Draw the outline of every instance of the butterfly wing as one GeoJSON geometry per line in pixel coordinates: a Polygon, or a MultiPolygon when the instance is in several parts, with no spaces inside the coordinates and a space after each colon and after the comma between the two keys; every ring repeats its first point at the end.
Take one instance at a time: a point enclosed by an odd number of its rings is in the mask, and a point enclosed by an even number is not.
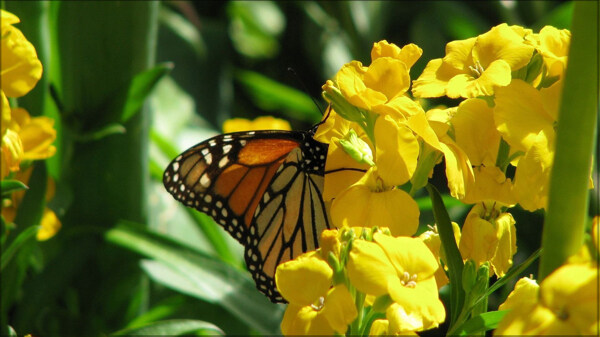
{"type": "Polygon", "coordinates": [[[318,236],[323,229],[329,226],[322,198],[323,178],[327,145],[314,140],[310,132],[270,131],[253,131],[228,134],[211,138],[189,149],[173,160],[164,173],[163,180],[166,189],[179,201],[209,215],[235,238],[245,246],[245,260],[258,288],[274,302],[284,302],[275,287],[274,276],[276,266],[308,250],[318,247],[318,236]]]}
{"type": "Polygon", "coordinates": [[[258,289],[274,302],[285,302],[276,289],[274,278],[276,268],[279,264],[288,261],[305,252],[319,247],[318,239],[321,232],[329,226],[325,205],[322,198],[324,167],[327,150],[327,145],[316,141],[310,137],[306,137],[301,146],[291,151],[278,169],[263,195],[255,211],[255,216],[251,226],[245,253],[246,263],[254,278],[258,289]]]}

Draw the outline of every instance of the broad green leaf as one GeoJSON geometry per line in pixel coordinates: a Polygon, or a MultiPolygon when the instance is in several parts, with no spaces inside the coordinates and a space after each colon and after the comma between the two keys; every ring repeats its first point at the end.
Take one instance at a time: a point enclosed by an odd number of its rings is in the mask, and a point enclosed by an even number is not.
{"type": "Polygon", "coordinates": [[[495,311],[491,312],[483,313],[472,318],[465,322],[457,331],[457,335],[467,336],[471,336],[475,334],[491,330],[496,328],[503,317],[507,314],[509,310],[504,310],[500,311],[495,311]]]}
{"type": "Polygon", "coordinates": [[[277,111],[291,118],[299,120],[313,123],[321,119],[321,115],[314,103],[307,95],[300,91],[280,83],[258,73],[244,70],[239,70],[235,72],[235,78],[246,89],[256,105],[261,108],[267,111],[277,111]]]}
{"type": "Polygon", "coordinates": [[[145,263],[145,268],[151,268],[151,275],[162,281],[170,283],[164,285],[177,287],[176,289],[209,302],[219,304],[238,318],[262,333],[269,334],[278,334],[281,315],[281,308],[271,303],[257,290],[253,282],[247,274],[226,264],[214,258],[179,245],[173,241],[156,233],[149,232],[131,223],[121,221],[117,226],[106,233],[107,240],[160,262],[163,265],[145,263]],[[174,284],[167,279],[174,279],[178,281],[174,284]]]}
{"type": "Polygon", "coordinates": [[[0,189],[3,197],[11,194],[14,192],[22,190],[27,190],[28,188],[29,187],[20,181],[16,180],[2,180],[0,183],[0,189]]]}
{"type": "Polygon", "coordinates": [[[130,336],[138,335],[153,336],[166,336],[197,335],[224,335],[224,332],[218,327],[208,322],[188,319],[178,319],[174,320],[168,320],[150,323],[144,326],[136,328],[120,330],[111,334],[111,336],[121,336],[125,335],[130,336]]]}

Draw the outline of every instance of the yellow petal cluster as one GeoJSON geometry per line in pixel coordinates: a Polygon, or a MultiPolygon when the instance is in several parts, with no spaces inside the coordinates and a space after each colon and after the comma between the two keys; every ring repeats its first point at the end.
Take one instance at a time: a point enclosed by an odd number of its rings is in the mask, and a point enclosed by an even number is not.
{"type": "Polygon", "coordinates": [[[597,333],[599,328],[598,295],[598,266],[590,264],[566,264],[556,270],[545,279],[539,286],[532,280],[525,278],[518,281],[514,289],[505,302],[498,308],[502,310],[511,310],[500,323],[496,330],[494,335],[593,335],[597,333]]]}
{"type": "Polygon", "coordinates": [[[376,232],[373,236],[373,242],[358,240],[354,241],[349,257],[347,267],[349,280],[358,290],[364,293],[376,296],[389,295],[395,304],[387,308],[386,316],[390,323],[389,328],[396,333],[406,331],[418,331],[437,327],[445,318],[445,310],[438,296],[436,280],[434,274],[438,267],[438,262],[421,239],[405,237],[392,237],[376,232]]]}
{"type": "Polygon", "coordinates": [[[281,264],[276,271],[275,278],[278,290],[289,303],[281,324],[281,330],[284,335],[322,335],[345,334],[348,325],[358,316],[351,294],[344,284],[332,285],[333,272],[328,264],[322,257],[320,251],[313,251],[304,254],[293,260],[281,264]]]}
{"type": "Polygon", "coordinates": [[[462,229],[459,247],[462,256],[464,260],[473,259],[478,266],[487,261],[490,261],[490,271],[493,271],[498,277],[502,277],[512,265],[513,261],[512,258],[517,249],[516,242],[516,234],[515,221],[511,214],[506,212],[502,212],[502,205],[495,203],[479,203],[474,206],[468,214],[462,229]]]}
{"type": "Polygon", "coordinates": [[[0,52],[2,56],[0,69],[1,85],[0,97],[2,102],[1,133],[2,142],[0,159],[1,163],[0,177],[5,178],[9,173],[18,171],[23,160],[35,160],[48,158],[54,154],[55,149],[51,144],[56,137],[52,120],[45,117],[38,117],[30,118],[29,114],[23,108],[11,108],[8,99],[20,97],[31,91],[42,76],[42,67],[34,47],[14,25],[21,21],[11,13],[1,10],[2,19],[1,30],[0,52]]]}
{"type": "Polygon", "coordinates": [[[494,88],[508,85],[511,80],[511,72],[526,66],[531,58],[534,48],[525,42],[525,36],[532,33],[519,27],[502,24],[493,28],[488,32],[477,37],[448,43],[446,47],[446,56],[441,59],[435,59],[430,61],[419,78],[414,81],[412,92],[417,97],[438,97],[446,95],[451,98],[472,98],[480,96],[489,96],[494,94],[494,88]]]}

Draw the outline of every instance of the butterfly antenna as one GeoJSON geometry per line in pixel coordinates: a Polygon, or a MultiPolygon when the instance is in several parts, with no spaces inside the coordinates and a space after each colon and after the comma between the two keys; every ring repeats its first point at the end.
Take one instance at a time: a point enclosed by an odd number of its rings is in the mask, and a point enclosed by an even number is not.
{"type": "Polygon", "coordinates": [[[324,115],[324,109],[319,104],[313,96],[309,93],[308,89],[305,84],[300,78],[296,72],[292,67],[288,67],[287,70],[292,73],[301,86],[304,90],[306,94],[310,97],[317,108],[322,115],[324,115]]]}

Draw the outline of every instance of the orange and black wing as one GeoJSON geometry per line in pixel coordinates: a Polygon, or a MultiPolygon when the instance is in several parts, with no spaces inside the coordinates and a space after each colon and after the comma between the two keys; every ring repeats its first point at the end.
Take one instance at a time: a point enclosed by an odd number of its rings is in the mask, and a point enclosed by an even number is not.
{"type": "Polygon", "coordinates": [[[175,198],[185,204],[209,215],[235,238],[245,246],[245,260],[258,288],[274,302],[284,302],[275,287],[274,276],[276,266],[318,246],[318,238],[322,230],[329,227],[325,206],[322,200],[323,179],[327,145],[314,140],[311,132],[269,131],[254,131],[228,134],[211,138],[189,149],[173,160],[164,173],[163,181],[166,188],[175,198]]]}

